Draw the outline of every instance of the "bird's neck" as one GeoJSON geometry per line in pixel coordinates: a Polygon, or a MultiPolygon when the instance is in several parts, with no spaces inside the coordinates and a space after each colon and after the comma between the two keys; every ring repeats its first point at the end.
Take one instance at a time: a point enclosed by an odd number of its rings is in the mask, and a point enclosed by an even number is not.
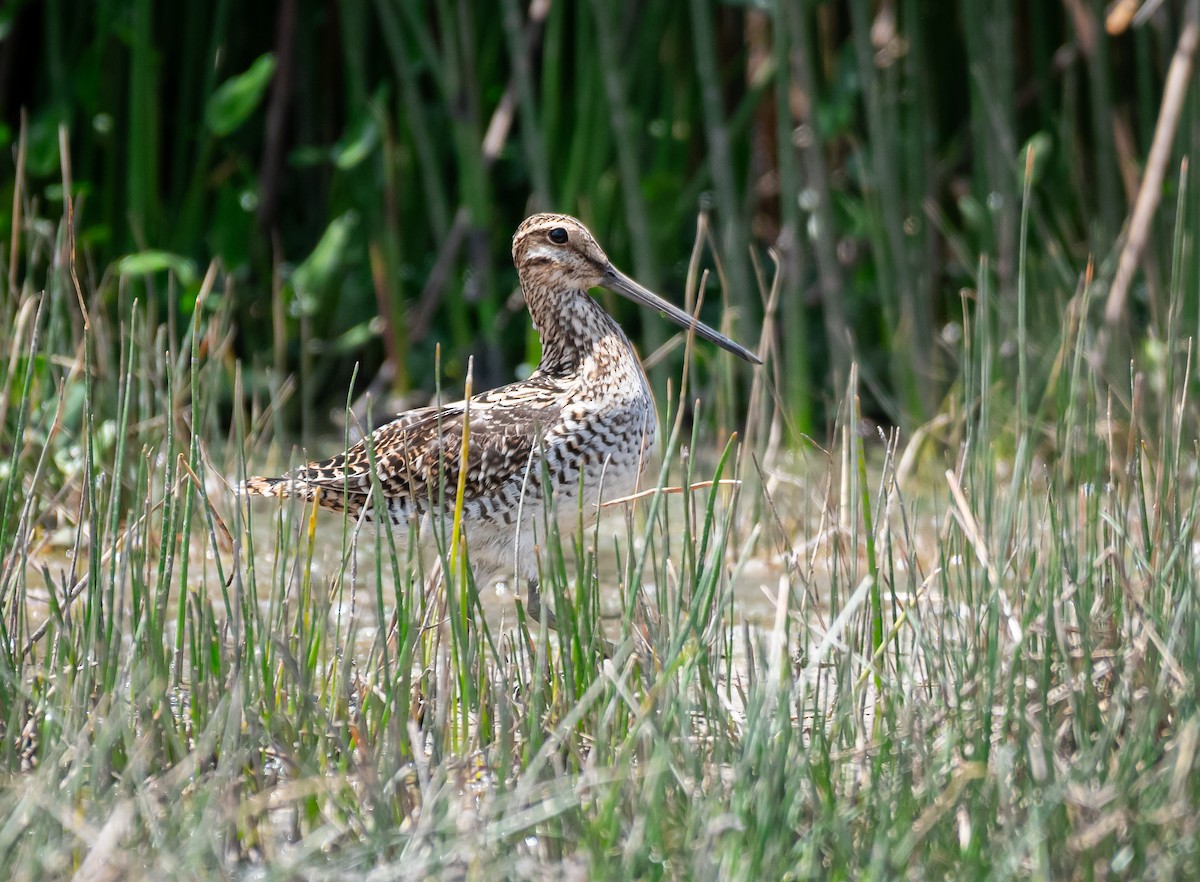
{"type": "Polygon", "coordinates": [[[621,348],[631,352],[628,340],[617,324],[595,301],[586,291],[559,291],[542,286],[525,284],[524,288],[531,319],[541,339],[542,355],[538,370],[543,373],[558,374],[573,372],[590,356],[594,355],[602,341],[615,337],[621,348]]]}

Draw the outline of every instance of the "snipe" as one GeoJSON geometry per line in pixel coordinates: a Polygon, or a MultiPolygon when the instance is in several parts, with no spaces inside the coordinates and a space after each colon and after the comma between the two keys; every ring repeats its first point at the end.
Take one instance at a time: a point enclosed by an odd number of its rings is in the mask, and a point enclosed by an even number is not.
{"type": "Polygon", "coordinates": [[[514,235],[512,253],[532,321],[542,340],[541,363],[528,379],[440,407],[427,407],[403,413],[369,437],[383,499],[372,499],[372,465],[365,440],[334,458],[302,466],[279,478],[250,477],[242,487],[243,494],[269,496],[297,496],[326,508],[369,518],[382,507],[393,525],[405,531],[416,517],[419,537],[433,536],[429,521],[451,516],[459,473],[464,413],[469,421],[463,520],[468,558],[478,584],[516,576],[528,582],[528,612],[537,621],[541,617],[535,538],[542,531],[549,498],[564,536],[576,530],[582,512],[585,526],[598,518],[600,497],[617,498],[632,492],[654,446],[657,423],[653,399],[639,359],[621,327],[587,294],[590,288],[603,287],[664,314],[670,320],[754,364],[761,364],[758,356],[655,295],[616,269],[586,227],[574,217],[538,213],[524,221],[514,235]]]}

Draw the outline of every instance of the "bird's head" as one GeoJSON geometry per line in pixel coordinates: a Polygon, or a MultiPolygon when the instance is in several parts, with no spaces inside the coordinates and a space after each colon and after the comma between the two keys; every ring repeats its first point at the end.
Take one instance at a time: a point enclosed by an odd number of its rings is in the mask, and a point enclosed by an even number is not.
{"type": "Polygon", "coordinates": [[[513,240],[513,260],[523,279],[557,290],[583,290],[603,286],[605,273],[612,267],[608,257],[585,226],[578,220],[567,215],[543,213],[530,216],[518,227],[513,240]]]}
{"type": "Polygon", "coordinates": [[[513,260],[525,288],[552,292],[585,291],[597,287],[603,287],[660,313],[679,326],[693,329],[697,336],[712,342],[754,364],[761,364],[761,360],[748,350],[648,290],[615,268],[590,232],[579,220],[567,215],[543,213],[528,217],[518,228],[513,239],[513,260]]]}

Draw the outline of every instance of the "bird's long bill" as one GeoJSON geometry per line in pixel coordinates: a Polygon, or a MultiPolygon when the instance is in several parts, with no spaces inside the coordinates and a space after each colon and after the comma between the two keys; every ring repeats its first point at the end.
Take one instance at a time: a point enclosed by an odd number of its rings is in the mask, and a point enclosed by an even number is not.
{"type": "Polygon", "coordinates": [[[696,335],[723,348],[728,351],[753,364],[762,364],[761,359],[749,350],[689,315],[689,314],[653,293],[626,276],[614,267],[609,266],[602,283],[604,287],[641,305],[660,312],[677,325],[686,329],[693,329],[696,335]]]}

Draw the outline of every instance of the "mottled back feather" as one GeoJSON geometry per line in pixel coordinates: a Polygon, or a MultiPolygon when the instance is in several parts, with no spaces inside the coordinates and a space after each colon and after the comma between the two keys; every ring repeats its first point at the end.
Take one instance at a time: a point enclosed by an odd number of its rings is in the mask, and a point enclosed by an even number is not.
{"type": "MultiPolygon", "coordinates": [[[[452,505],[459,477],[464,410],[469,412],[470,427],[464,499],[469,503],[493,492],[497,476],[521,473],[539,460],[535,453],[545,427],[561,419],[564,397],[562,386],[551,378],[532,378],[528,381],[492,390],[473,397],[468,410],[461,401],[439,408],[432,406],[404,413],[337,456],[307,464],[276,478],[249,478],[242,488],[249,495],[278,496],[296,495],[337,512],[347,508],[356,517],[368,501],[372,485],[372,471],[376,472],[393,523],[400,523],[413,513],[424,514],[444,502],[452,505]]],[[[537,466],[529,470],[531,481],[541,480],[537,466]]]]}

